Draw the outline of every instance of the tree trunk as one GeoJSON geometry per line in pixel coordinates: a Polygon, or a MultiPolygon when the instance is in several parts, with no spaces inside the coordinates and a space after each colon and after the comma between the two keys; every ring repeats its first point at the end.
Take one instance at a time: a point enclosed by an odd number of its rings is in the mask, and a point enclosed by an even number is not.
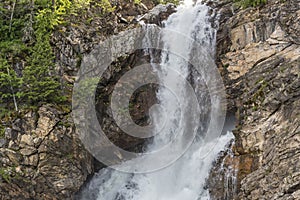
{"type": "Polygon", "coordinates": [[[13,17],[16,3],[17,0],[15,0],[13,4],[13,6],[10,18],[9,32],[10,33],[11,32],[12,24],[13,17]]]}

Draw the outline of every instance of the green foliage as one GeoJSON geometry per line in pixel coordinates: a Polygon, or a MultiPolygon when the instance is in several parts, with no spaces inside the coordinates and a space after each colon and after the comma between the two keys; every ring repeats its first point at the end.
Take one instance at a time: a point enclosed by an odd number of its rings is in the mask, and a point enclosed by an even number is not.
{"type": "Polygon", "coordinates": [[[61,96],[60,84],[57,77],[51,74],[54,68],[54,62],[55,58],[53,54],[51,45],[50,44],[50,40],[51,30],[56,26],[62,23],[62,16],[66,14],[71,4],[70,4],[69,0],[58,0],[55,5],[46,4],[45,2],[41,1],[37,1],[38,4],[45,7],[44,9],[38,10],[35,19],[36,22],[34,26],[35,43],[30,49],[29,54],[27,58],[27,66],[23,71],[22,86],[22,90],[24,98],[24,103],[31,105],[36,105],[40,103],[48,102],[53,103],[59,103],[65,99],[61,96]]]}
{"type": "Polygon", "coordinates": [[[25,96],[27,103],[32,104],[36,104],[40,102],[50,102],[59,103],[65,99],[61,96],[60,83],[58,82],[58,78],[50,74],[50,70],[54,68],[54,62],[53,64],[54,56],[49,41],[49,34],[45,32],[42,36],[42,31],[37,33],[37,41],[32,49],[32,53],[28,60],[29,66],[26,67],[23,73],[23,85],[25,96]]]}
{"type": "Polygon", "coordinates": [[[68,5],[66,0],[62,0],[56,1],[58,6],[54,6],[56,12],[52,12],[53,5],[49,1],[43,0],[30,1],[22,0],[16,1],[6,0],[0,3],[1,16],[0,21],[1,25],[0,30],[1,35],[0,46],[0,103],[2,108],[1,113],[12,110],[15,101],[23,106],[27,107],[26,105],[34,106],[40,102],[46,102],[57,103],[64,99],[60,94],[60,84],[55,76],[50,73],[54,67],[54,57],[50,43],[51,30],[54,26],[59,24],[60,17],[67,12],[63,11],[68,5]],[[25,67],[17,75],[14,67],[19,65],[23,62],[25,67]]]}
{"type": "Polygon", "coordinates": [[[114,8],[109,1],[110,0],[101,0],[101,1],[100,3],[96,3],[96,6],[100,7],[103,11],[105,13],[109,13],[114,11],[115,10],[115,6],[114,8]]]}
{"type": "Polygon", "coordinates": [[[36,107],[43,103],[47,103],[60,104],[66,100],[66,97],[62,95],[62,86],[55,71],[55,57],[50,43],[51,35],[56,28],[63,24],[68,23],[68,19],[90,9],[92,6],[101,8],[101,13],[111,12],[115,9],[108,0],[56,0],[52,1],[48,0],[2,0],[0,3],[0,118],[9,114],[17,107],[36,107]]]}
{"type": "Polygon", "coordinates": [[[8,184],[10,182],[11,178],[9,173],[7,169],[3,168],[0,168],[0,175],[8,184]]]}
{"type": "Polygon", "coordinates": [[[5,127],[1,125],[0,126],[0,138],[4,138],[5,136],[5,127]]]}
{"type": "Polygon", "coordinates": [[[255,7],[263,5],[267,3],[267,0],[235,0],[236,4],[237,5],[243,7],[241,8],[255,7]]]}
{"type": "Polygon", "coordinates": [[[6,59],[0,58],[0,97],[1,101],[6,102],[9,108],[12,108],[13,106],[13,96],[15,95],[16,98],[20,98],[23,94],[20,89],[20,87],[21,79],[16,76],[15,72],[8,63],[6,59]]]}
{"type": "Polygon", "coordinates": [[[166,4],[171,3],[175,5],[179,5],[181,1],[182,0],[159,0],[159,3],[162,4],[166,4]]]}
{"type": "Polygon", "coordinates": [[[222,66],[226,69],[230,66],[230,65],[231,64],[227,63],[222,66]]]}
{"type": "Polygon", "coordinates": [[[12,66],[24,59],[26,57],[27,47],[22,41],[23,35],[23,31],[25,27],[25,23],[27,19],[26,14],[26,4],[22,3],[22,1],[17,1],[7,0],[0,3],[0,67],[0,71],[3,73],[7,73],[6,67],[8,64],[10,69],[12,77],[14,74],[12,66]],[[15,4],[14,2],[19,2],[15,4]]]}
{"type": "Polygon", "coordinates": [[[134,0],[134,3],[137,4],[141,4],[142,0],[134,0]]]}
{"type": "Polygon", "coordinates": [[[16,171],[16,167],[14,166],[8,166],[6,167],[0,167],[0,175],[5,182],[10,183],[12,179],[18,179],[20,178],[20,174],[17,172],[16,171]]]}
{"type": "Polygon", "coordinates": [[[104,13],[107,12],[113,12],[115,8],[116,7],[112,7],[111,3],[107,0],[94,1],[90,0],[56,0],[55,5],[52,5],[52,7],[47,7],[43,9],[38,11],[37,20],[41,23],[49,24],[47,25],[52,29],[53,29],[58,25],[63,24],[66,22],[64,18],[69,15],[78,15],[82,10],[87,9],[89,8],[91,3],[93,2],[96,6],[100,7],[104,13]]]}
{"type": "Polygon", "coordinates": [[[43,9],[39,10],[36,18],[40,29],[41,27],[46,28],[54,29],[56,26],[61,24],[64,23],[64,19],[63,21],[64,16],[68,14],[70,12],[72,4],[69,0],[59,0],[55,1],[55,4],[50,7],[50,5],[46,7],[43,9]]]}
{"type": "Polygon", "coordinates": [[[59,121],[57,125],[59,126],[63,126],[67,128],[71,127],[72,125],[70,122],[66,121],[59,121]]]}
{"type": "MultiPolygon", "coordinates": [[[[170,3],[175,4],[173,5],[178,5],[184,0],[152,0],[152,1],[155,5],[159,4],[163,4],[164,5],[170,3]]],[[[143,0],[134,0],[134,3],[138,4],[142,3],[143,0]]]]}

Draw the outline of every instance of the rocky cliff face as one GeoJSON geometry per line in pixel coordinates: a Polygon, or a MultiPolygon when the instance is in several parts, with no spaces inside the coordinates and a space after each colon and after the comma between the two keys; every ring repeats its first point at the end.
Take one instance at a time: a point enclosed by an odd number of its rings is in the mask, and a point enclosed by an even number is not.
{"type": "MultiPolygon", "coordinates": [[[[299,82],[300,70],[300,7],[298,0],[277,1],[269,0],[268,4],[259,8],[237,9],[230,0],[209,3],[220,12],[220,26],[217,39],[217,63],[224,78],[228,96],[228,108],[230,112],[235,112],[237,117],[237,127],[234,131],[236,138],[229,152],[223,152],[211,173],[209,183],[212,199],[300,199],[300,122],[299,82]]],[[[49,105],[44,105],[36,112],[27,112],[12,122],[11,127],[6,129],[5,137],[0,140],[0,199],[71,199],[95,168],[100,167],[80,143],[68,111],[49,105]]],[[[143,18],[146,22],[159,24],[173,11],[173,6],[160,6],[149,12],[154,5],[151,0],[142,5],[121,2],[114,14],[99,17],[95,12],[89,12],[79,18],[75,17],[70,25],[55,32],[52,39],[57,59],[57,69],[68,89],[72,90],[72,85],[83,54],[88,52],[107,36],[137,26],[137,16],[143,18]]],[[[109,137],[126,149],[144,142],[119,137],[121,131],[115,130],[115,126],[109,123],[110,113],[104,105],[105,98],[97,104],[100,118],[109,132],[109,137]]],[[[121,72],[137,63],[137,58],[142,54],[138,52],[114,63],[121,66],[111,73],[106,80],[99,84],[99,94],[108,98],[112,89],[108,83],[116,80],[121,72]]],[[[146,110],[155,100],[155,96],[142,93],[132,100],[146,110]]],[[[137,123],[145,123],[144,114],[134,109],[131,110],[137,123]]]]}
{"type": "MultiPolygon", "coordinates": [[[[24,113],[12,120],[6,129],[4,135],[0,137],[0,199],[6,200],[11,199],[19,200],[32,199],[73,199],[75,194],[85,182],[89,176],[104,166],[99,163],[86,151],[78,137],[71,115],[70,108],[48,105],[44,105],[37,110],[24,113]]],[[[161,26],[161,21],[174,11],[174,5],[160,6],[150,10],[156,4],[150,0],[138,5],[133,2],[119,1],[115,11],[106,15],[100,15],[92,8],[81,16],[72,16],[69,26],[62,26],[52,35],[52,42],[56,57],[56,70],[65,86],[64,91],[71,94],[75,76],[80,66],[82,56],[92,50],[94,46],[107,37],[123,30],[138,27],[138,18],[142,19],[147,22],[155,23],[161,26]]],[[[114,82],[118,80],[119,76],[127,70],[134,67],[142,53],[138,52],[117,60],[106,74],[106,79],[99,83],[97,93],[97,110],[100,122],[106,131],[109,138],[117,144],[126,149],[136,150],[138,145],[142,145],[146,141],[141,141],[127,137],[121,137],[122,133],[115,124],[111,123],[111,113],[104,104],[111,94],[114,82]]],[[[146,111],[156,99],[154,94],[155,87],[148,87],[153,88],[152,93],[139,93],[131,100],[146,111]]],[[[131,112],[137,123],[144,123],[146,113],[137,108],[131,108],[131,112]]]]}
{"type": "Polygon", "coordinates": [[[249,8],[245,10],[236,10],[231,3],[224,3],[220,9],[221,17],[220,28],[218,36],[218,50],[219,66],[225,80],[229,102],[229,110],[236,111],[237,119],[237,127],[234,132],[236,139],[233,149],[234,157],[224,155],[226,168],[235,168],[237,172],[236,176],[237,180],[234,184],[231,180],[229,190],[225,191],[226,179],[226,169],[220,177],[214,177],[217,171],[225,167],[219,164],[225,162],[221,160],[213,171],[210,180],[212,196],[217,199],[300,199],[300,189],[300,131],[299,109],[300,101],[299,97],[300,55],[299,28],[300,16],[300,5],[298,1],[269,1],[267,5],[257,8],[249,8]],[[213,184],[220,185],[213,188],[213,184]]]}
{"type": "Polygon", "coordinates": [[[5,134],[5,138],[1,139],[0,152],[0,181],[0,199],[67,199],[78,190],[89,174],[93,171],[92,158],[87,152],[81,144],[75,132],[75,128],[69,115],[50,105],[44,105],[36,112],[31,111],[14,121],[11,128],[7,128],[5,134]]]}

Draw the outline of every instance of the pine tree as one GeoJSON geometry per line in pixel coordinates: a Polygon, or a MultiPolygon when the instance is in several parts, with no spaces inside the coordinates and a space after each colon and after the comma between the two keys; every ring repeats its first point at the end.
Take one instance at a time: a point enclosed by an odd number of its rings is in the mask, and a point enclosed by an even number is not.
{"type": "Polygon", "coordinates": [[[15,66],[26,56],[26,51],[27,47],[22,42],[22,32],[24,21],[25,21],[24,17],[26,10],[23,5],[27,5],[19,2],[15,0],[5,0],[0,3],[0,98],[1,110],[12,110],[14,107],[14,110],[18,111],[18,106],[22,93],[20,89],[21,82],[21,78],[17,76],[13,68],[15,66]]]}
{"type": "Polygon", "coordinates": [[[10,108],[14,106],[15,110],[18,111],[18,106],[17,99],[18,97],[22,96],[22,94],[19,89],[20,89],[20,83],[21,79],[16,76],[15,72],[7,62],[5,59],[0,59],[0,104],[5,104],[7,108],[10,108]]]}
{"type": "Polygon", "coordinates": [[[44,35],[42,31],[38,31],[36,35],[37,39],[36,43],[32,49],[32,53],[29,58],[28,62],[29,64],[23,72],[24,94],[25,92],[26,101],[30,104],[36,104],[40,102],[59,102],[64,99],[61,96],[60,84],[55,76],[51,75],[50,72],[54,67],[54,58],[53,54],[49,40],[49,34],[44,35]]]}
{"type": "MultiPolygon", "coordinates": [[[[52,103],[58,103],[64,100],[61,94],[60,84],[58,80],[59,78],[52,73],[54,69],[54,62],[55,58],[50,43],[50,35],[52,31],[51,21],[53,17],[51,10],[52,5],[49,3],[44,10],[40,10],[37,15],[35,21],[35,33],[36,41],[34,45],[31,49],[30,57],[29,55],[27,62],[28,63],[23,72],[23,82],[25,98],[27,103],[34,105],[47,102],[52,103]]],[[[39,1],[35,3],[40,3],[39,1]]]]}

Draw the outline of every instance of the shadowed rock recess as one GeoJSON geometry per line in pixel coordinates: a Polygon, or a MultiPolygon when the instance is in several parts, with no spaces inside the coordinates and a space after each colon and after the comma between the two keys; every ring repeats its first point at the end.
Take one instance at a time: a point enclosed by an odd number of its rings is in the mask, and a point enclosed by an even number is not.
{"type": "MultiPolygon", "coordinates": [[[[300,4],[298,0],[269,0],[267,4],[254,8],[241,9],[230,0],[208,1],[208,4],[219,13],[216,18],[219,22],[217,41],[216,63],[223,78],[227,93],[229,112],[236,114],[236,127],[233,131],[235,138],[227,152],[221,152],[210,174],[207,184],[212,200],[255,200],[266,199],[295,200],[300,199],[300,43],[300,4]]],[[[79,140],[69,109],[48,104],[39,107],[37,111],[27,111],[6,125],[4,136],[0,138],[0,199],[7,200],[46,199],[74,199],[75,195],[91,176],[103,166],[89,154],[79,140]]],[[[82,16],[74,16],[70,24],[61,27],[52,34],[51,41],[56,58],[56,70],[65,86],[64,90],[71,90],[83,55],[89,52],[102,40],[121,31],[139,26],[137,19],[142,17],[146,23],[152,23],[162,26],[162,22],[174,11],[175,6],[171,4],[154,6],[159,2],[147,0],[139,4],[127,1],[119,1],[114,12],[106,16],[100,16],[92,10],[82,16]]],[[[96,107],[99,121],[110,139],[119,146],[132,151],[141,152],[146,141],[126,136],[114,123],[107,104],[115,83],[127,71],[140,64],[148,62],[149,58],[140,50],[135,53],[121,58],[114,62],[105,73],[105,78],[100,81],[97,88],[96,107]]],[[[140,125],[146,125],[148,108],[157,101],[155,95],[156,85],[149,85],[138,92],[131,100],[135,106],[129,109],[134,121],[140,125]]]]}

